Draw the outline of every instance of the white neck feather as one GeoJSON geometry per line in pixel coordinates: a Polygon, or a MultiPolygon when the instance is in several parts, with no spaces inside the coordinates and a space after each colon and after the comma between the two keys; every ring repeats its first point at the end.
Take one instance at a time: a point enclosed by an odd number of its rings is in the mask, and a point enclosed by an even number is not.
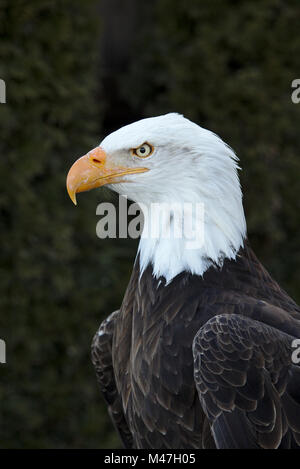
{"type": "MultiPolygon", "coordinates": [[[[245,221],[243,212],[238,214],[233,210],[232,219],[230,213],[214,210],[210,211],[208,206],[206,210],[204,205],[204,217],[203,232],[199,235],[199,231],[195,234],[182,229],[183,236],[179,239],[174,236],[174,218],[169,223],[171,236],[167,237],[163,234],[161,229],[158,229],[159,235],[154,237],[149,237],[149,233],[148,229],[151,224],[145,217],[145,223],[143,233],[139,245],[138,252],[140,256],[140,269],[141,275],[148,265],[152,264],[153,270],[153,274],[157,279],[161,276],[165,278],[168,283],[177,275],[184,271],[202,276],[207,269],[212,265],[222,267],[225,258],[234,259],[238,251],[243,245],[243,241],[245,237],[245,221]]],[[[194,213],[192,216],[192,226],[202,226],[194,213]]]]}

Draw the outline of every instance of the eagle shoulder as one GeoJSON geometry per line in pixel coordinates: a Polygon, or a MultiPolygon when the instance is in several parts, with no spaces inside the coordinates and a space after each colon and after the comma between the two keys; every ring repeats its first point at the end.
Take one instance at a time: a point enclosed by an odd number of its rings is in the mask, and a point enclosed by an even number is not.
{"type": "Polygon", "coordinates": [[[195,382],[203,410],[210,423],[212,433],[218,448],[300,448],[300,366],[292,363],[292,343],[297,334],[291,335],[275,327],[239,314],[222,314],[212,318],[200,328],[193,341],[194,369],[195,382]]]}

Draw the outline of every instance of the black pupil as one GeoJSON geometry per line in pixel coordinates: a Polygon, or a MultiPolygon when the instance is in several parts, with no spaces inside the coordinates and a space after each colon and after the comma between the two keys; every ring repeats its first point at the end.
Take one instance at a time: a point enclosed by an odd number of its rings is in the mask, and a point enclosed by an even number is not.
{"type": "Polygon", "coordinates": [[[145,153],[146,152],[146,148],[145,147],[141,147],[140,150],[141,153],[145,153]]]}

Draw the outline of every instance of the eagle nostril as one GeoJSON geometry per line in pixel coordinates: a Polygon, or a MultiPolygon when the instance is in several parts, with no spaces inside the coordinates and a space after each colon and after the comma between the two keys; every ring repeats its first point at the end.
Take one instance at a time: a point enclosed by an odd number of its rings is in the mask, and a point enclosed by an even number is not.
{"type": "Polygon", "coordinates": [[[95,158],[94,158],[91,160],[95,163],[101,163],[101,161],[95,158]]]}

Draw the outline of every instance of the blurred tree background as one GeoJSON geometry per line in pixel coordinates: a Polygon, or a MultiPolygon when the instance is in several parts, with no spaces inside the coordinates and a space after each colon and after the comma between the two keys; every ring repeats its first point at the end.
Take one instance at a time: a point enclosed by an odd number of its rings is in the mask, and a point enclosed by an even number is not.
{"type": "Polygon", "coordinates": [[[299,201],[300,145],[299,126],[300,106],[291,102],[291,81],[300,75],[299,0],[263,0],[259,2],[228,0],[187,1],[161,0],[150,2],[111,0],[42,0],[38,2],[21,0],[2,0],[0,6],[0,77],[7,82],[7,104],[0,104],[1,236],[0,293],[0,336],[7,343],[7,364],[0,366],[0,447],[6,448],[113,448],[119,444],[98,391],[90,358],[90,342],[101,320],[120,305],[129,278],[137,243],[129,240],[99,240],[96,236],[96,205],[102,200],[116,200],[105,190],[93,191],[81,197],[78,208],[73,207],[65,192],[65,178],[70,165],[76,158],[97,145],[106,133],[139,118],[176,111],[217,133],[234,148],[240,158],[249,238],[257,254],[279,283],[299,302],[300,232],[299,201]]]}

